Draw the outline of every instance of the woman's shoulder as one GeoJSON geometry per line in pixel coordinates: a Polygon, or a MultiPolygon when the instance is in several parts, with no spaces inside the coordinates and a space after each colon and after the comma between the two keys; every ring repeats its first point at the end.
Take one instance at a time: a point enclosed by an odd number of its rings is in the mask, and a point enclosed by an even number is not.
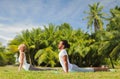
{"type": "Polygon", "coordinates": [[[20,55],[24,55],[25,57],[25,53],[24,52],[20,52],[20,55]]]}
{"type": "Polygon", "coordinates": [[[25,54],[25,52],[20,52],[20,54],[25,54]]]}
{"type": "Polygon", "coordinates": [[[66,52],[66,50],[64,49],[62,49],[61,52],[66,52]]]}
{"type": "Polygon", "coordinates": [[[67,54],[67,52],[64,48],[63,50],[61,50],[62,55],[63,54],[67,54]]]}

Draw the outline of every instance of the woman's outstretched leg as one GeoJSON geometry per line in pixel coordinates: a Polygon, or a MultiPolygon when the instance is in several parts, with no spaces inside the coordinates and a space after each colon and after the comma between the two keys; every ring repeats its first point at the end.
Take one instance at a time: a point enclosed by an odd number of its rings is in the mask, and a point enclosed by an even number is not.
{"type": "Polygon", "coordinates": [[[39,71],[44,70],[39,68],[34,67],[31,65],[30,66],[29,70],[34,71],[39,71]]]}
{"type": "Polygon", "coordinates": [[[46,68],[37,68],[31,65],[30,66],[29,70],[34,71],[42,71],[51,70],[55,70],[55,71],[59,69],[46,68]]]}

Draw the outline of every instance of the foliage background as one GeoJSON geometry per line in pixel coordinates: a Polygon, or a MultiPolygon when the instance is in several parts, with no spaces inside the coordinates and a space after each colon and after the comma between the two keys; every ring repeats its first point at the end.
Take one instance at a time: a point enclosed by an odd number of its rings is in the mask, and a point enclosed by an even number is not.
{"type": "Polygon", "coordinates": [[[51,23],[47,26],[44,26],[44,29],[38,28],[34,28],[31,30],[27,30],[29,29],[24,30],[19,34],[17,34],[15,38],[13,40],[9,41],[9,43],[7,47],[2,46],[2,44],[0,44],[0,65],[14,64],[15,63],[15,59],[14,55],[17,53],[19,55],[17,48],[19,44],[24,43],[27,45],[27,51],[25,52],[27,57],[27,62],[33,65],[38,66],[44,66],[51,67],[60,66],[58,56],[59,51],[57,47],[60,40],[67,40],[71,46],[70,49],[67,49],[69,57],[70,62],[75,64],[81,67],[94,66],[108,65],[110,67],[114,68],[115,66],[120,64],[120,7],[118,6],[112,9],[110,9],[110,13],[109,15],[102,12],[103,6],[98,5],[101,3],[94,3],[93,5],[89,5],[89,11],[85,13],[88,13],[88,17],[84,18],[88,20],[88,24],[85,26],[88,26],[89,29],[94,29],[94,31],[91,30],[91,32],[85,32],[80,29],[73,29],[71,25],[68,23],[64,23],[60,25],[55,25],[51,23]],[[108,23],[106,26],[103,26],[104,22],[105,19],[108,23]]]}

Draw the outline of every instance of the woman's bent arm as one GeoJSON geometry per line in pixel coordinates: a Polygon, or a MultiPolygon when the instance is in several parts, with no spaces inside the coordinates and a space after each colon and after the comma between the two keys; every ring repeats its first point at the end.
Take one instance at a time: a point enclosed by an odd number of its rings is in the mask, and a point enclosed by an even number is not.
{"type": "Polygon", "coordinates": [[[64,65],[65,67],[65,72],[68,72],[68,66],[67,55],[64,55],[63,58],[64,65]]]}
{"type": "Polygon", "coordinates": [[[21,70],[24,60],[24,52],[21,52],[20,55],[20,62],[18,70],[19,72],[21,70]]]}

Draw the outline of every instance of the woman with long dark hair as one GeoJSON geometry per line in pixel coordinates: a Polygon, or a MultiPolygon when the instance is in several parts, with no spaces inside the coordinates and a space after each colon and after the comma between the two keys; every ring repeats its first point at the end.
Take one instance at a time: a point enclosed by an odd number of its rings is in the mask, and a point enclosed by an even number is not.
{"type": "Polygon", "coordinates": [[[66,72],[88,72],[101,71],[108,71],[108,68],[96,67],[92,68],[94,67],[90,68],[92,67],[86,68],[81,68],[74,64],[72,64],[69,62],[69,58],[67,53],[66,48],[70,48],[70,44],[66,41],[68,40],[61,40],[59,43],[58,47],[59,51],[60,49],[59,56],[60,63],[65,73],[66,72]]]}

